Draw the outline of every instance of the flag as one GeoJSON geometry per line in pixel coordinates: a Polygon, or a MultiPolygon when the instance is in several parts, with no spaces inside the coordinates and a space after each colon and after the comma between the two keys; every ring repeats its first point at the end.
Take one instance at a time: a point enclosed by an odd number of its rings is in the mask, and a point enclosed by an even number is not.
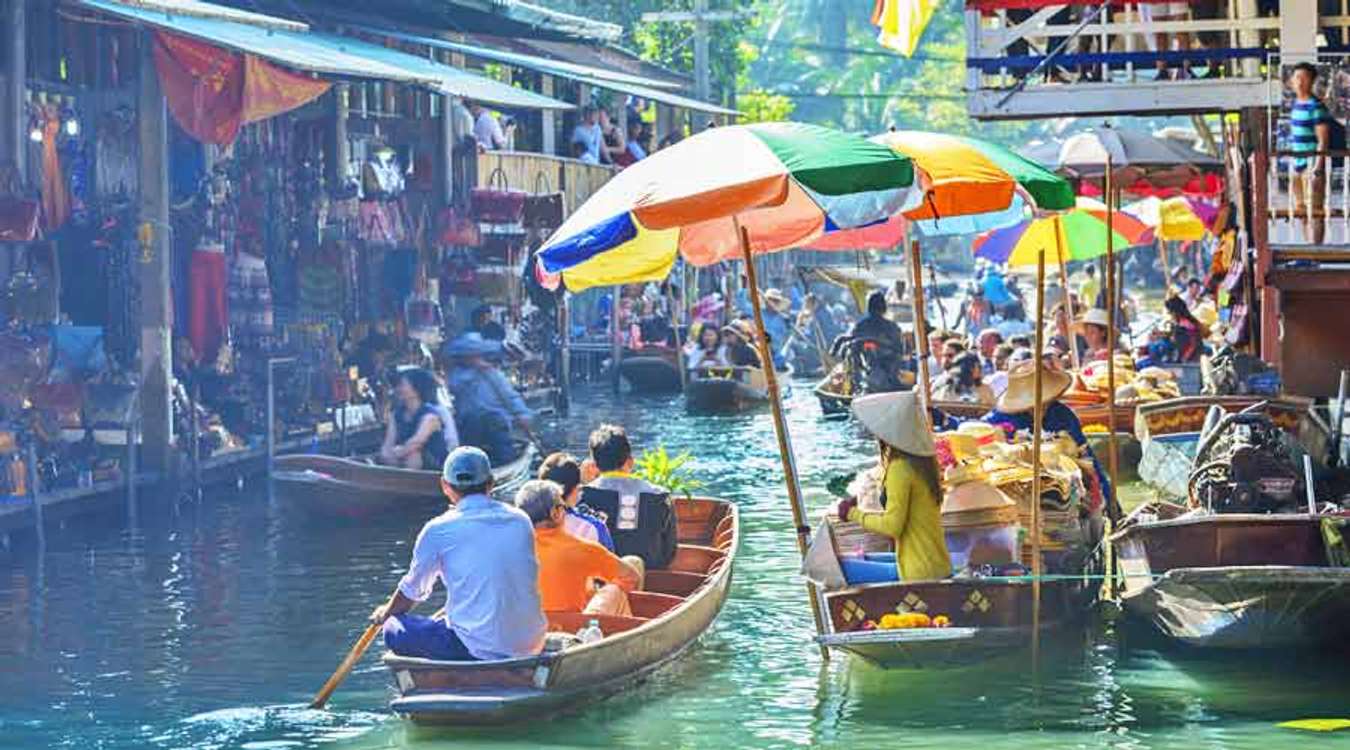
{"type": "Polygon", "coordinates": [[[907,57],[912,57],[926,28],[942,0],[876,0],[872,17],[872,23],[879,27],[878,43],[907,57]]]}

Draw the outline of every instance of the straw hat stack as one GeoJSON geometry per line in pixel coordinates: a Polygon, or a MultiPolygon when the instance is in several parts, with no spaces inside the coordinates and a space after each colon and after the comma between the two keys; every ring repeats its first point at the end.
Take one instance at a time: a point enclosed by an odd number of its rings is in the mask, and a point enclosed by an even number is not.
{"type": "Polygon", "coordinates": [[[976,462],[961,462],[947,469],[944,476],[944,484],[948,488],[941,507],[942,525],[946,529],[1009,525],[1018,522],[1018,506],[1000,490],[989,482],[987,476],[976,462]]]}

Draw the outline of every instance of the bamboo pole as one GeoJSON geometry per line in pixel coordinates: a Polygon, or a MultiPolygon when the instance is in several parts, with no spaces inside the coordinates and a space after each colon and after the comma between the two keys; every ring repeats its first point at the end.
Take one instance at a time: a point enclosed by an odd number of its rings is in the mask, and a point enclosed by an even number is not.
{"type": "Polygon", "coordinates": [[[1034,360],[1034,374],[1033,381],[1034,399],[1032,434],[1033,443],[1032,466],[1032,565],[1033,623],[1032,646],[1033,664],[1038,663],[1041,610],[1041,577],[1042,573],[1041,542],[1041,503],[1042,487],[1041,464],[1042,425],[1044,414],[1044,405],[1042,399],[1044,364],[1039,352],[1043,349],[1045,333],[1045,252],[1042,248],[1038,253],[1037,278],[1037,313],[1036,344],[1037,354],[1034,360]]]}
{"type": "MultiPolygon", "coordinates": [[[[758,280],[748,231],[735,220],[735,225],[740,241],[747,277],[747,284],[757,333],[756,341],[767,386],[777,441],[784,471],[785,482],[791,509],[799,553],[804,558],[808,549],[810,529],[807,524],[790,437],[781,400],[775,367],[764,325],[758,280]]],[[[817,634],[822,635],[826,632],[822,609],[813,584],[807,582],[808,597],[817,634]]],[[[829,661],[828,649],[822,643],[819,647],[822,660],[829,661]]]]}
{"type": "MultiPolygon", "coordinates": [[[[1055,225],[1056,249],[1060,281],[1062,289],[1062,302],[1066,317],[1066,343],[1069,349],[1072,366],[1075,371],[1082,369],[1077,344],[1077,335],[1074,329],[1074,313],[1069,286],[1067,271],[1067,252],[1062,221],[1062,217],[1057,215],[1054,219],[1055,225]]],[[[1041,356],[1041,351],[1038,347],[1037,356],[1041,356]]]]}
{"type": "Polygon", "coordinates": [[[1108,408],[1108,474],[1111,486],[1110,497],[1104,493],[1103,499],[1106,504],[1106,514],[1103,552],[1106,577],[1105,588],[1107,598],[1113,601],[1116,597],[1115,574],[1115,553],[1110,541],[1118,515],[1116,496],[1118,484],[1118,450],[1115,420],[1116,412],[1116,390],[1115,363],[1117,347],[1117,316],[1120,308],[1116,298],[1116,272],[1113,225],[1115,200],[1112,173],[1112,159],[1108,152],[1104,180],[1104,196],[1106,200],[1107,233],[1106,238],[1106,306],[1108,310],[1107,342],[1108,346],[1107,374],[1108,408]]]}
{"type": "Polygon", "coordinates": [[[919,242],[917,239],[910,242],[910,263],[911,267],[913,320],[915,342],[919,354],[917,363],[918,367],[921,404],[926,423],[930,420],[931,394],[930,372],[928,367],[929,347],[925,321],[925,303],[919,242]]]}

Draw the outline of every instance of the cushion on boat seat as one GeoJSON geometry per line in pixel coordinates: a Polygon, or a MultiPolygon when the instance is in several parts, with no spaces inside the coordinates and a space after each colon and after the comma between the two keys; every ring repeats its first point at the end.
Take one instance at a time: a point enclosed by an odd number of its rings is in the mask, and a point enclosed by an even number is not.
{"type": "Polygon", "coordinates": [[[634,555],[642,558],[648,570],[666,568],[675,556],[678,543],[677,519],[670,494],[641,493],[635,497],[623,496],[617,491],[583,486],[579,500],[602,515],[615,543],[615,553],[621,556],[634,555]]]}

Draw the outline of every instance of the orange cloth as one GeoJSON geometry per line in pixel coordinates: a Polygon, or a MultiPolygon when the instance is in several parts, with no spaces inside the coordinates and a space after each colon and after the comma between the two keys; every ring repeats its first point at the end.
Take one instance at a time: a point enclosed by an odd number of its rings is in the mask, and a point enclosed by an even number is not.
{"type": "Polygon", "coordinates": [[[560,527],[535,527],[536,554],[539,566],[539,586],[542,608],[545,612],[583,612],[595,593],[592,581],[597,578],[629,590],[635,582],[630,572],[617,556],[598,544],[577,538],[567,533],[560,527]]]}
{"type": "Polygon", "coordinates": [[[253,55],[238,53],[195,39],[158,31],[155,36],[154,57],[169,109],[180,126],[200,142],[225,145],[233,142],[241,125],[262,120],[302,106],[326,92],[331,83],[281,68],[253,55]]]}
{"type": "Polygon", "coordinates": [[[60,110],[54,106],[45,106],[42,111],[42,130],[43,134],[41,195],[45,229],[50,233],[58,229],[69,219],[71,213],[70,196],[66,187],[66,178],[62,170],[58,149],[61,125],[60,110]]]}

